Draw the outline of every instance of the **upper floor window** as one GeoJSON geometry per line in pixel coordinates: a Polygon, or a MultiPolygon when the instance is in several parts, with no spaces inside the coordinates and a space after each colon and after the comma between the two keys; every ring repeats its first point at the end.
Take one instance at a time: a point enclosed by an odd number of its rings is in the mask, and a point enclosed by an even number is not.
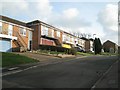
{"type": "Polygon", "coordinates": [[[66,41],[66,35],[65,34],[61,35],[63,36],[62,40],[65,41],[66,41]]]}
{"type": "Polygon", "coordinates": [[[0,22],[0,33],[2,33],[2,22],[0,22]]]}
{"type": "Polygon", "coordinates": [[[70,35],[67,36],[69,37],[67,37],[69,42],[70,42],[70,35]]]}
{"type": "Polygon", "coordinates": [[[52,30],[52,35],[50,36],[54,37],[54,30],[52,30]]]}
{"type": "Polygon", "coordinates": [[[41,26],[41,35],[45,35],[48,36],[48,28],[44,26],[41,26]]]}
{"type": "Polygon", "coordinates": [[[26,36],[26,29],[24,28],[20,28],[20,34],[24,36],[26,36]]]}
{"type": "Polygon", "coordinates": [[[74,44],[74,39],[75,38],[71,37],[71,40],[74,44]]]}
{"type": "Polygon", "coordinates": [[[60,33],[61,32],[57,31],[57,37],[60,37],[60,33]]]}
{"type": "Polygon", "coordinates": [[[10,35],[11,37],[13,29],[13,25],[9,25],[8,28],[8,35],[10,35]]]}

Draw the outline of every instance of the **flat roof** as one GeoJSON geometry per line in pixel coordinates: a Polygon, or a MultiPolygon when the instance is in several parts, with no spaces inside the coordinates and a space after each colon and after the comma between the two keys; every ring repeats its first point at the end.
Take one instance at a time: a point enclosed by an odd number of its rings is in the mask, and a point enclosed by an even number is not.
{"type": "Polygon", "coordinates": [[[72,34],[60,29],[46,23],[39,20],[33,20],[35,21],[28,22],[27,25],[29,26],[31,24],[38,24],[38,23],[46,25],[47,27],[54,28],[54,29],[62,32],[68,34],[77,38],[78,38],[78,37],[72,34]]]}
{"type": "Polygon", "coordinates": [[[27,27],[26,26],[26,23],[13,19],[5,16],[0,15],[0,20],[6,21],[9,22],[23,26],[27,27]]]}

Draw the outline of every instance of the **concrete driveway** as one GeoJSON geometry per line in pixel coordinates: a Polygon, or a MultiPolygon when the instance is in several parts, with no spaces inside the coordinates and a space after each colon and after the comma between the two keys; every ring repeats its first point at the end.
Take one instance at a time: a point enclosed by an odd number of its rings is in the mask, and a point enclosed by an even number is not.
{"type": "Polygon", "coordinates": [[[24,52],[22,53],[15,53],[18,54],[23,55],[28,57],[36,59],[40,61],[43,61],[53,59],[59,59],[59,57],[52,56],[48,55],[44,55],[30,52],[24,52]]]}

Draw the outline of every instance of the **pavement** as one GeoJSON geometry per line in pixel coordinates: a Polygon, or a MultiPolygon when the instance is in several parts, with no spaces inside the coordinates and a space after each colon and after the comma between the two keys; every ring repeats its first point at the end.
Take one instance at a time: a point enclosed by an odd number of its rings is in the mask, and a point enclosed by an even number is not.
{"type": "Polygon", "coordinates": [[[69,57],[67,58],[71,57],[75,57],[75,55],[61,54],[56,55],[58,54],[52,54],[40,53],[26,52],[21,52],[23,53],[18,52],[16,53],[14,54],[17,54],[24,55],[28,57],[36,59],[40,61],[46,61],[44,60],[55,59],[62,58],[66,58],[69,57]]]}
{"type": "Polygon", "coordinates": [[[118,88],[118,73],[119,75],[120,73],[119,73],[120,69],[118,69],[118,62],[120,61],[117,61],[112,65],[111,66],[103,75],[103,76],[100,77],[98,81],[94,84],[92,88],[118,88]]]}
{"type": "Polygon", "coordinates": [[[106,80],[110,80],[108,86],[112,85],[111,86],[110,88],[117,88],[118,84],[116,76],[117,75],[117,71],[115,66],[117,66],[116,60],[117,62],[117,57],[113,56],[91,56],[87,57],[75,57],[70,59],[67,58],[59,60],[52,60],[55,61],[54,63],[52,62],[47,64],[43,63],[42,64],[34,65],[30,68],[24,68],[24,70],[21,69],[13,72],[13,73],[4,73],[2,77],[3,83],[3,88],[42,88],[93,88],[91,89],[98,88],[105,88],[105,82],[109,82],[106,80]],[[57,61],[59,61],[59,62],[55,62],[57,61]],[[112,77],[115,76],[115,78],[112,77]],[[104,77],[104,81],[103,79],[104,77]]]}

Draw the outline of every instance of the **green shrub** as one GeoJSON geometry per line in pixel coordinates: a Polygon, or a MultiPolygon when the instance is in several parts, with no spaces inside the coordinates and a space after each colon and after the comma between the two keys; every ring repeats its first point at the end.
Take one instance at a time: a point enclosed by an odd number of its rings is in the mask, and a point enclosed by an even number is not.
{"type": "Polygon", "coordinates": [[[69,54],[76,55],[77,53],[76,49],[74,48],[72,48],[70,49],[59,46],[55,46],[45,45],[40,45],[39,48],[40,50],[39,51],[51,52],[49,53],[54,54],[59,54],[60,53],[65,54],[69,54]]]}
{"type": "Polygon", "coordinates": [[[70,54],[75,55],[77,54],[77,50],[75,48],[71,48],[70,50],[70,54]]]}

